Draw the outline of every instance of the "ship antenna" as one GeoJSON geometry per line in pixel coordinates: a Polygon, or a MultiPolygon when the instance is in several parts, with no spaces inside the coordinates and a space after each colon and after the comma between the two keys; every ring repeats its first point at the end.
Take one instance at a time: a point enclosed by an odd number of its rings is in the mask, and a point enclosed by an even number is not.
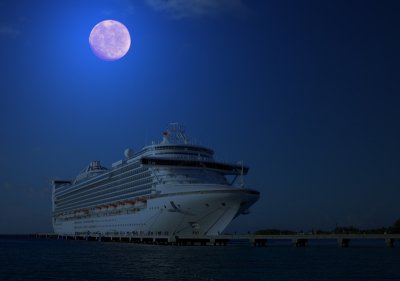
{"type": "Polygon", "coordinates": [[[176,122],[174,123],[170,123],[169,125],[169,129],[166,131],[169,133],[171,141],[174,143],[188,144],[188,139],[186,135],[185,136],[185,131],[184,126],[180,125],[180,124],[176,122]]]}
{"type": "Polygon", "coordinates": [[[244,187],[244,170],[243,159],[241,162],[241,184],[240,184],[243,189],[244,187]]]}

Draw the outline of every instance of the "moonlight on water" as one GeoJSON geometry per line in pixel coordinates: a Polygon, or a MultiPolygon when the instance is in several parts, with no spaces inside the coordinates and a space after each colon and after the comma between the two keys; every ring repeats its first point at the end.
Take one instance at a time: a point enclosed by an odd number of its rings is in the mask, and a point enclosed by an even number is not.
{"type": "Polygon", "coordinates": [[[103,60],[110,61],[114,61],[119,59],[126,55],[130,47],[131,41],[130,35],[128,30],[125,25],[117,21],[113,20],[105,20],[95,25],[90,34],[89,39],[89,43],[92,50],[94,54],[98,57],[103,60]]]}

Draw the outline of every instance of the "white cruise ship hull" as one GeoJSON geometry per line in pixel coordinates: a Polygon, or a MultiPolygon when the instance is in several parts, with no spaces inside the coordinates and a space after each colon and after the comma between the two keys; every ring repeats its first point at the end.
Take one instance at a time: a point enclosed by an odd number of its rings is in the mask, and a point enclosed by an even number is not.
{"type": "Polygon", "coordinates": [[[129,235],[135,234],[146,235],[168,235],[172,236],[187,235],[219,235],[234,218],[259,199],[259,193],[249,189],[241,189],[220,185],[192,186],[165,187],[170,191],[161,195],[152,195],[140,208],[133,211],[128,208],[124,208],[92,214],[88,217],[84,217],[77,219],[54,221],[54,232],[61,234],[108,234],[115,233],[129,235]]]}

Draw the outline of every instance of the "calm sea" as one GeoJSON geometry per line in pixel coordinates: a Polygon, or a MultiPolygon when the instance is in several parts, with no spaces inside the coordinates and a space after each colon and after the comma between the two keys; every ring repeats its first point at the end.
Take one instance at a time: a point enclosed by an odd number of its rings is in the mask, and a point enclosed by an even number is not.
{"type": "Polygon", "coordinates": [[[400,247],[390,248],[385,247],[383,241],[378,241],[361,244],[351,244],[349,248],[340,248],[334,243],[310,243],[306,248],[296,248],[288,244],[272,244],[262,248],[245,245],[209,246],[164,246],[78,241],[0,238],[0,280],[156,280],[281,280],[400,280],[400,247]]]}

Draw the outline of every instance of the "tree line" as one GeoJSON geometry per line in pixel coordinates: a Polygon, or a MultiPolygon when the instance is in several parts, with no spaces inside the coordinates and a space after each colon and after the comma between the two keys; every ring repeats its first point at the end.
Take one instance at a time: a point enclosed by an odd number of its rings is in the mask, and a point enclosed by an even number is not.
{"type": "MultiPolygon", "coordinates": [[[[325,230],[312,230],[305,233],[308,234],[387,234],[400,234],[400,220],[399,218],[392,226],[386,227],[366,229],[362,229],[352,226],[347,226],[343,227],[341,226],[337,226],[332,230],[329,231],[325,230]]],[[[298,233],[304,234],[303,230],[299,231],[286,230],[276,229],[262,229],[254,232],[254,234],[259,235],[287,235],[300,234],[298,233]]]]}

